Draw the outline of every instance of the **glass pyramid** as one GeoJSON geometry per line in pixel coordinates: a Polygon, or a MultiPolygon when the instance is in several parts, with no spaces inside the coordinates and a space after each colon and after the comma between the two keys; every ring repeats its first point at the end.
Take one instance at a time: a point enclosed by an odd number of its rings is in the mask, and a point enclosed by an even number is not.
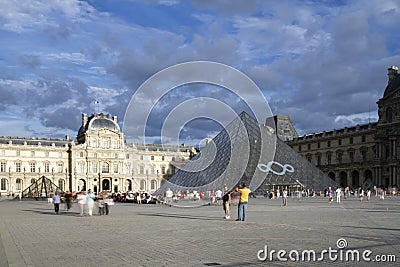
{"type": "Polygon", "coordinates": [[[203,191],[222,189],[225,185],[231,189],[242,183],[247,183],[252,191],[263,190],[272,185],[297,185],[317,191],[321,191],[330,186],[334,187],[338,186],[335,182],[278,138],[275,133],[274,124],[268,125],[272,120],[267,120],[267,124],[260,125],[253,117],[243,112],[235,119],[195,156],[157,190],[154,194],[162,194],[169,188],[174,191],[178,190],[203,191]]]}
{"type": "Polygon", "coordinates": [[[22,197],[25,198],[46,198],[49,194],[50,192],[54,192],[58,191],[58,192],[62,193],[62,190],[58,187],[49,179],[44,176],[42,176],[34,183],[32,184],[28,187],[22,192],[22,197]]]}

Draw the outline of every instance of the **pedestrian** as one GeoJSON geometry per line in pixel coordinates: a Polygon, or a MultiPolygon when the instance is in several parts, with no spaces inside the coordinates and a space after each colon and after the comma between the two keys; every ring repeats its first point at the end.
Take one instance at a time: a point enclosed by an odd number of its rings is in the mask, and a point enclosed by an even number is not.
{"type": "Polygon", "coordinates": [[[247,208],[249,195],[251,192],[251,191],[244,182],[241,187],[242,188],[236,188],[236,191],[240,193],[240,197],[238,207],[238,219],[235,221],[245,221],[247,208]]]}
{"type": "Polygon", "coordinates": [[[172,202],[173,192],[169,187],[168,190],[166,192],[166,204],[170,206],[171,208],[172,202]]]}
{"type": "Polygon", "coordinates": [[[333,199],[333,191],[331,187],[329,187],[327,191],[328,198],[328,202],[331,203],[332,203],[333,199]]]}
{"type": "Polygon", "coordinates": [[[52,197],[54,205],[54,209],[56,215],[57,214],[59,213],[59,206],[61,202],[61,198],[58,191],[56,191],[54,195],[52,197]]]}
{"type": "Polygon", "coordinates": [[[367,201],[370,201],[371,194],[371,190],[369,188],[366,193],[367,197],[367,201]]]}
{"type": "Polygon", "coordinates": [[[359,190],[359,199],[361,203],[363,200],[364,195],[364,191],[362,187],[360,187],[359,190]]]}
{"type": "Polygon", "coordinates": [[[336,202],[339,203],[340,203],[341,193],[342,191],[340,187],[338,187],[335,192],[336,192],[336,202]]]}
{"type": "Polygon", "coordinates": [[[86,192],[82,190],[78,195],[77,193],[77,202],[79,206],[80,210],[80,216],[84,216],[84,207],[85,207],[87,203],[86,192]]]}
{"type": "Polygon", "coordinates": [[[288,192],[286,186],[284,189],[283,187],[282,194],[283,206],[287,206],[287,200],[288,192]]]}
{"type": "Polygon", "coordinates": [[[220,204],[220,201],[222,197],[222,192],[219,188],[215,193],[216,200],[215,204],[218,205],[220,204]]]}
{"type": "Polygon", "coordinates": [[[141,204],[142,202],[141,203],[142,200],[140,190],[137,194],[136,198],[137,204],[141,204]]]}
{"type": "Polygon", "coordinates": [[[20,190],[18,194],[19,201],[21,201],[22,197],[22,193],[20,190]]]}
{"type": "Polygon", "coordinates": [[[70,210],[71,206],[71,199],[72,197],[70,192],[68,190],[65,194],[64,199],[65,197],[66,209],[69,210],[70,210]]]}
{"type": "Polygon", "coordinates": [[[88,210],[89,217],[90,215],[91,217],[93,213],[94,201],[95,197],[94,193],[92,193],[91,189],[89,189],[87,194],[86,195],[88,210]]]}
{"type": "Polygon", "coordinates": [[[223,203],[223,207],[225,214],[225,219],[230,219],[230,211],[231,195],[230,195],[231,193],[225,185],[224,189],[224,193],[225,192],[222,198],[223,203]]]}

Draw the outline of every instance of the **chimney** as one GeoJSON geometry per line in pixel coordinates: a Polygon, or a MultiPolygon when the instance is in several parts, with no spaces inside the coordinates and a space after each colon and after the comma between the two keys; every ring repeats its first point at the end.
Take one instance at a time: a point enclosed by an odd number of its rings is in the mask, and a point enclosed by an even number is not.
{"type": "Polygon", "coordinates": [[[388,84],[394,79],[397,77],[398,73],[398,68],[397,66],[393,66],[389,68],[388,69],[388,84]]]}
{"type": "Polygon", "coordinates": [[[116,124],[117,122],[117,116],[113,116],[113,120],[116,124]]]}
{"type": "Polygon", "coordinates": [[[85,126],[87,122],[87,114],[83,113],[82,114],[82,126],[85,126]]]}

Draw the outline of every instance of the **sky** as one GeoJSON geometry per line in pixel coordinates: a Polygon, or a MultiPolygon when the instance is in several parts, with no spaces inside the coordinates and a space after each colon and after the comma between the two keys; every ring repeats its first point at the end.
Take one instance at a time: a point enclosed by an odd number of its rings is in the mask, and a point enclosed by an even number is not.
{"type": "MultiPolygon", "coordinates": [[[[75,139],[81,123],[81,113],[101,112],[117,116],[121,127],[128,106],[137,89],[154,74],[173,65],[191,61],[210,61],[225,64],[239,70],[255,82],[267,100],[273,115],[289,115],[299,135],[377,121],[377,100],[381,98],[388,81],[387,70],[391,65],[400,65],[398,26],[400,22],[400,1],[349,1],[268,1],[196,0],[190,1],[168,0],[104,0],[100,1],[52,0],[0,0],[0,136],[62,138],[68,135],[75,139]]],[[[244,109],[242,101],[223,88],[208,84],[192,84],[175,88],[157,102],[146,125],[146,133],[154,143],[159,142],[160,128],[168,113],[181,102],[198,97],[210,97],[222,101],[238,113],[244,109]]],[[[204,138],[213,136],[222,128],[218,122],[205,118],[188,122],[180,128],[180,142],[194,145],[204,138]]]]}

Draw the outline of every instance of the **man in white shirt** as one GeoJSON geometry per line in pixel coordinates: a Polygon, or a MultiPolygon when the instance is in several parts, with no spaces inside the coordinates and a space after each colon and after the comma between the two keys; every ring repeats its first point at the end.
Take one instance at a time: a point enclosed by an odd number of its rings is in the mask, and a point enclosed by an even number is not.
{"type": "Polygon", "coordinates": [[[340,187],[338,187],[335,192],[336,192],[336,202],[339,203],[340,203],[341,193],[342,191],[340,187]]]}

